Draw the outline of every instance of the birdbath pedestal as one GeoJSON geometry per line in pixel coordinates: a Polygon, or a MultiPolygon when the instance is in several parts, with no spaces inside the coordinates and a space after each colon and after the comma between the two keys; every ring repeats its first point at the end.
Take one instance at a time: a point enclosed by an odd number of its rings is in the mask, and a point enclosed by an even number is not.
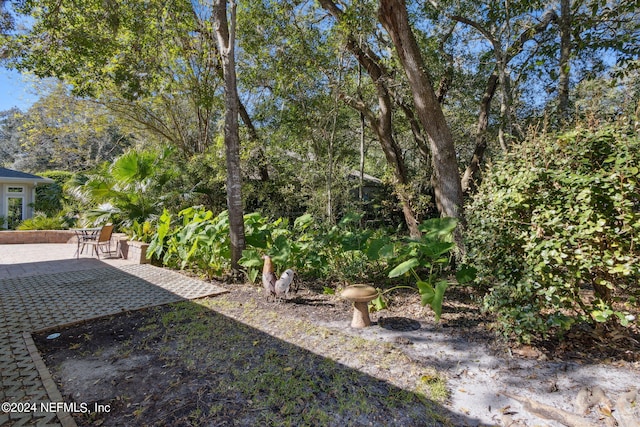
{"type": "Polygon", "coordinates": [[[368,309],[368,303],[378,296],[378,291],[370,285],[357,284],[346,287],[341,294],[342,298],[349,300],[353,303],[354,309],[351,327],[356,328],[363,328],[371,325],[368,309]]]}

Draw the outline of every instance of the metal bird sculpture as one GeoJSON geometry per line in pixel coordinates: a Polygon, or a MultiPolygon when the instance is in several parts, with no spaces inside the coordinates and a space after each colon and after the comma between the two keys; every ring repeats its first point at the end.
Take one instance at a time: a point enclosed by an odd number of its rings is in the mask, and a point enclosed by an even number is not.
{"type": "Polygon", "coordinates": [[[262,280],[263,286],[265,290],[267,301],[271,296],[276,297],[276,289],[275,287],[277,279],[274,270],[272,262],[270,257],[264,254],[262,257],[264,261],[263,267],[262,280]]]}
{"type": "Polygon", "coordinates": [[[294,275],[294,271],[288,268],[275,283],[275,292],[276,296],[281,298],[284,296],[287,300],[289,295],[290,286],[293,280],[294,275]]]}

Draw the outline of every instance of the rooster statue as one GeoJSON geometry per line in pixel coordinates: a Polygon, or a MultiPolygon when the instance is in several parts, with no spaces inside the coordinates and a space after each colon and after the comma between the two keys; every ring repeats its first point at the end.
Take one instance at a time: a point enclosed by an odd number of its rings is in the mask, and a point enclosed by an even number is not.
{"type": "Polygon", "coordinates": [[[263,286],[265,290],[266,294],[267,302],[270,297],[276,295],[276,290],[275,286],[277,281],[272,262],[270,257],[264,254],[262,257],[264,261],[263,267],[262,280],[263,286]]]}
{"type": "Polygon", "coordinates": [[[287,300],[289,295],[290,286],[293,280],[294,275],[294,271],[288,268],[275,283],[275,295],[281,298],[284,296],[287,300]]]}

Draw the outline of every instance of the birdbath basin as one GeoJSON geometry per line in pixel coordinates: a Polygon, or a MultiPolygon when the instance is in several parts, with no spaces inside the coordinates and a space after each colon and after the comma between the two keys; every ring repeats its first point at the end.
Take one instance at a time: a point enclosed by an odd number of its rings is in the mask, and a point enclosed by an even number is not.
{"type": "Polygon", "coordinates": [[[341,297],[350,301],[353,303],[354,309],[351,327],[356,328],[361,328],[369,326],[371,323],[368,310],[368,302],[369,302],[378,297],[378,291],[372,286],[361,284],[357,284],[346,287],[341,293],[341,297]]]}

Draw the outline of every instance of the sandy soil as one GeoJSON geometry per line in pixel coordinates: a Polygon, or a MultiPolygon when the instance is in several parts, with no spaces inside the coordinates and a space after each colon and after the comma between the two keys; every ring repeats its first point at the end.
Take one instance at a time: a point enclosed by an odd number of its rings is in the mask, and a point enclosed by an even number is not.
{"type": "MultiPolygon", "coordinates": [[[[512,346],[495,339],[488,329],[488,321],[463,291],[448,293],[441,323],[435,324],[430,312],[419,305],[419,296],[409,293],[396,295],[389,308],[371,315],[373,326],[356,330],[349,326],[352,307],[335,295],[325,295],[312,285],[302,286],[288,302],[266,302],[258,287],[247,285],[227,285],[229,293],[202,303],[216,316],[215,325],[221,325],[228,319],[237,322],[221,328],[221,337],[261,350],[241,357],[263,357],[271,351],[302,361],[315,378],[327,378],[326,387],[339,380],[330,372],[347,367],[340,377],[352,375],[355,371],[364,373],[357,381],[367,390],[386,388],[385,396],[391,396],[403,388],[414,389],[422,381],[429,381],[431,371],[445,378],[449,396],[442,402],[425,408],[414,395],[402,397],[410,404],[389,410],[384,399],[377,403],[368,391],[361,397],[380,410],[363,410],[361,416],[350,418],[344,412],[317,425],[447,425],[461,425],[558,426],[567,425],[567,420],[559,422],[562,417],[575,415],[575,425],[640,425],[640,407],[628,392],[636,391],[640,381],[640,347],[637,336],[610,330],[604,338],[587,329],[574,331],[565,342],[542,342],[534,346],[512,346]],[[409,407],[431,412],[429,417],[414,418],[409,407]],[[322,371],[327,359],[338,362],[330,371],[322,371]],[[227,335],[240,325],[243,333],[227,335]],[[314,355],[324,356],[322,360],[313,359],[314,355]]],[[[184,359],[184,349],[167,346],[167,334],[179,333],[172,329],[154,330],[160,315],[167,316],[166,308],[129,314],[68,328],[55,341],[47,340],[48,331],[33,337],[65,397],[84,402],[110,402],[114,410],[107,416],[83,416],[76,418],[80,425],[116,425],[127,420],[136,420],[136,424],[161,425],[172,418],[177,426],[187,419],[193,425],[249,425],[265,421],[263,407],[252,409],[253,402],[239,395],[220,396],[219,384],[197,378],[202,369],[212,370],[211,351],[204,351],[200,368],[190,371],[189,364],[198,360],[198,349],[210,344],[198,343],[186,350],[193,353],[192,361],[184,359]],[[158,417],[150,402],[175,408],[175,396],[184,401],[181,409],[158,417]],[[225,407],[217,412],[201,412],[197,401],[206,401],[209,409],[216,402],[225,407]],[[165,390],[160,397],[154,390],[165,390]]],[[[350,405],[359,391],[345,390],[346,396],[331,394],[323,407],[335,407],[341,398],[350,405]]],[[[299,418],[317,408],[298,402],[299,418]]],[[[286,374],[299,370],[296,366],[282,370],[286,374]]],[[[225,366],[224,372],[232,371],[235,367],[225,366]]]]}

